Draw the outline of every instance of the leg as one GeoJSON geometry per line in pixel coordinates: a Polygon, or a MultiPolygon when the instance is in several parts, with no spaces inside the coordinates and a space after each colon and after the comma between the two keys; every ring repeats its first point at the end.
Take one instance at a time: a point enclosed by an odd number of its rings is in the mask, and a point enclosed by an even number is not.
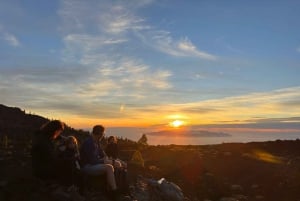
{"type": "Polygon", "coordinates": [[[122,167],[122,166],[121,162],[117,159],[113,161],[112,159],[106,159],[105,162],[107,164],[111,164],[112,165],[116,168],[118,168],[122,167]]]}
{"type": "Polygon", "coordinates": [[[110,187],[114,190],[116,189],[116,185],[114,173],[114,169],[112,165],[108,164],[99,164],[95,165],[87,165],[82,169],[83,173],[87,174],[88,175],[101,175],[106,174],[107,176],[107,181],[110,187]]]}

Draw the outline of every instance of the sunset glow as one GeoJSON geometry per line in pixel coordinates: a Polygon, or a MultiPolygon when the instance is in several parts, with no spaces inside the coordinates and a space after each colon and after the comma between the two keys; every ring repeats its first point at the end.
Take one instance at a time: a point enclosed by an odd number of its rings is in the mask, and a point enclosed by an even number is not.
{"type": "Polygon", "coordinates": [[[261,132],[265,134],[285,132],[290,133],[300,132],[300,78],[300,46],[299,39],[300,29],[299,22],[298,1],[267,1],[263,3],[256,1],[243,2],[237,1],[233,4],[218,2],[189,1],[189,3],[152,0],[128,0],[118,1],[102,0],[89,2],[68,0],[25,2],[17,1],[0,1],[1,20],[0,27],[0,104],[20,108],[31,114],[35,114],[51,119],[59,119],[75,129],[91,128],[96,124],[102,124],[108,127],[124,127],[144,128],[155,130],[170,130],[177,132],[186,129],[213,129],[222,132],[261,132]]]}
{"type": "Polygon", "coordinates": [[[181,127],[184,123],[184,122],[180,120],[176,120],[170,123],[171,128],[172,127],[176,127],[175,128],[181,127]]]}

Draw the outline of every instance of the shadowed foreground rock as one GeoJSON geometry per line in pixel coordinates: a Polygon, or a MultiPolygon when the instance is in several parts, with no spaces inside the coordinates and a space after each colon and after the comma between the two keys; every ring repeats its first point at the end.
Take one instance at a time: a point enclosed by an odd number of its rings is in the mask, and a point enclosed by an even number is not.
{"type": "MultiPolygon", "coordinates": [[[[156,201],[167,200],[187,200],[176,186],[159,178],[164,178],[177,184],[191,201],[254,201],[258,200],[271,201],[300,201],[300,140],[284,141],[277,140],[272,142],[240,143],[226,143],[218,145],[196,146],[145,146],[141,151],[146,167],[138,168],[129,165],[129,176],[131,197],[122,196],[120,200],[156,201]],[[137,175],[144,175],[138,178],[137,175]]],[[[0,147],[0,201],[26,201],[79,200],[75,193],[66,187],[55,184],[47,184],[35,179],[31,176],[31,154],[26,150],[18,148],[16,144],[8,144],[8,146],[0,147]]],[[[84,195],[85,200],[95,201],[100,200],[104,201],[109,200],[105,193],[93,190],[84,195]]]]}
{"type": "Polygon", "coordinates": [[[171,182],[169,182],[163,178],[157,181],[157,180],[140,177],[139,177],[132,191],[132,195],[136,200],[143,201],[188,201],[189,199],[184,196],[182,191],[180,187],[179,187],[175,184],[171,182]]]}
{"type": "MultiPolygon", "coordinates": [[[[80,195],[75,187],[67,187],[60,185],[56,183],[47,183],[42,181],[38,179],[28,177],[26,178],[20,178],[9,182],[1,180],[0,199],[2,201],[33,201],[37,200],[46,201],[109,201],[111,200],[105,192],[101,192],[91,191],[85,192],[83,196],[80,195]]],[[[130,195],[121,195],[119,198],[120,201],[189,201],[184,196],[180,188],[176,184],[169,182],[164,179],[158,181],[151,179],[140,177],[137,180],[136,184],[130,187],[130,195]]]]}

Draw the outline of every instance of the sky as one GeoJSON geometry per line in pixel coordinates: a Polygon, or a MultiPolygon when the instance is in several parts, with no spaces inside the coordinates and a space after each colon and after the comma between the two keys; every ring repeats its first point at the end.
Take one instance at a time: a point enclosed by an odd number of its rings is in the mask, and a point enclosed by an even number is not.
{"type": "Polygon", "coordinates": [[[128,127],[167,128],[174,120],[180,120],[185,127],[226,130],[247,130],[267,132],[300,132],[300,1],[286,1],[269,0],[263,1],[163,0],[94,0],[81,1],[73,0],[29,1],[13,0],[0,0],[0,103],[8,106],[19,107],[29,113],[36,114],[52,119],[59,119],[75,128],[90,128],[96,124],[102,124],[108,127],[128,127]]]}

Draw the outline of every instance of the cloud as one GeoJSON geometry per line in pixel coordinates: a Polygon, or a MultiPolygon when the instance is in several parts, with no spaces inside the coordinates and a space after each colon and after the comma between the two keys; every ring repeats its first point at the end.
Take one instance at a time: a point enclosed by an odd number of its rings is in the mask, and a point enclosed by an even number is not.
{"type": "Polygon", "coordinates": [[[94,73],[90,78],[90,82],[85,84],[81,86],[78,92],[85,96],[96,97],[101,92],[112,97],[127,97],[126,101],[130,101],[131,97],[140,99],[145,97],[147,93],[150,93],[154,90],[163,90],[172,87],[168,82],[168,78],[172,75],[170,72],[163,70],[157,70],[159,71],[152,70],[146,65],[134,60],[134,59],[125,58],[117,61],[117,59],[113,60],[106,59],[106,63],[102,65],[100,64],[97,69],[94,73]]]}
{"type": "Polygon", "coordinates": [[[211,60],[216,60],[217,56],[205,52],[198,49],[187,37],[179,39],[180,40],[174,40],[170,32],[159,30],[151,30],[147,31],[141,32],[136,32],[136,35],[146,44],[166,54],[178,57],[197,57],[202,59],[211,60]]]}
{"type": "Polygon", "coordinates": [[[144,25],[143,20],[134,14],[134,10],[151,2],[152,1],[143,1],[137,5],[130,3],[127,5],[122,1],[114,3],[107,1],[91,4],[87,4],[81,1],[63,1],[62,7],[59,12],[62,19],[62,30],[64,46],[63,54],[65,63],[72,63],[76,62],[86,69],[86,71],[91,72],[84,82],[77,86],[76,91],[78,96],[82,98],[93,98],[102,97],[102,99],[110,98],[111,100],[115,98],[119,100],[120,97],[127,97],[126,101],[136,98],[140,99],[156,90],[164,90],[173,87],[168,80],[172,73],[167,70],[157,67],[154,68],[144,63],[142,59],[137,59],[122,51],[122,47],[130,45],[134,39],[128,36],[128,32],[135,30],[147,29],[147,25],[144,25]],[[70,20],[75,22],[73,28],[70,24],[70,20]]]}
{"type": "Polygon", "coordinates": [[[15,35],[12,34],[8,32],[3,28],[5,27],[0,24],[0,41],[1,39],[3,40],[9,45],[15,47],[17,47],[21,45],[21,44],[15,35]]]}
{"type": "Polygon", "coordinates": [[[3,25],[2,27],[0,23],[0,39],[4,40],[8,45],[15,47],[17,47],[21,45],[19,41],[16,36],[4,30],[3,25]]]}
{"type": "Polygon", "coordinates": [[[222,124],[224,123],[228,125],[235,123],[241,124],[260,123],[259,119],[251,118],[256,116],[265,117],[265,119],[276,118],[282,118],[280,117],[289,118],[298,117],[300,113],[300,110],[297,104],[293,104],[289,105],[285,104],[288,99],[290,101],[295,100],[299,100],[300,96],[300,87],[290,87],[292,88],[287,88],[275,90],[268,92],[253,93],[245,95],[216,99],[212,99],[203,101],[177,104],[161,104],[157,106],[145,106],[142,108],[138,108],[136,112],[142,114],[150,116],[152,114],[159,113],[167,122],[168,117],[172,114],[180,116],[184,116],[186,121],[190,124],[222,124]],[[228,122],[221,122],[226,120],[228,122]]]}
{"type": "Polygon", "coordinates": [[[68,62],[72,61],[72,62],[76,61],[83,65],[92,65],[94,66],[101,62],[108,62],[103,60],[105,55],[109,54],[108,50],[114,46],[119,45],[117,44],[125,43],[127,40],[123,38],[116,38],[106,37],[99,35],[96,36],[87,34],[69,34],[63,37],[63,41],[65,45],[65,48],[63,52],[64,57],[64,61],[68,62]]]}
{"type": "Polygon", "coordinates": [[[178,57],[195,57],[210,60],[216,60],[217,57],[204,51],[198,49],[187,37],[176,40],[173,38],[170,32],[163,30],[158,30],[153,26],[148,24],[144,18],[136,14],[139,8],[140,8],[153,2],[151,1],[142,1],[141,3],[128,1],[129,2],[119,1],[113,3],[109,1],[102,1],[101,3],[87,4],[85,2],[77,1],[63,1],[62,8],[59,12],[63,22],[62,28],[62,32],[70,34],[70,32],[80,34],[85,34],[84,37],[96,37],[92,35],[88,36],[85,31],[92,32],[102,36],[102,40],[106,40],[112,37],[114,37],[113,41],[122,41],[133,42],[137,39],[143,41],[146,46],[151,47],[163,53],[178,57]],[[122,37],[119,39],[116,37],[122,37]]]}
{"type": "Polygon", "coordinates": [[[62,4],[61,8],[58,13],[61,17],[63,21],[63,25],[60,29],[64,32],[88,31],[97,32],[102,32],[102,34],[112,34],[117,35],[124,34],[128,31],[133,30],[138,30],[143,29],[148,27],[142,24],[144,20],[138,16],[133,13],[139,8],[151,3],[151,1],[118,1],[114,2],[110,1],[95,1],[91,2],[64,0],[62,4]]]}
{"type": "Polygon", "coordinates": [[[180,40],[177,43],[177,47],[179,51],[178,52],[180,55],[180,51],[184,56],[187,55],[194,55],[198,57],[207,59],[211,60],[215,60],[216,58],[217,57],[210,54],[206,53],[202,51],[198,50],[197,49],[193,43],[187,38],[185,38],[180,40]]]}
{"type": "Polygon", "coordinates": [[[127,11],[125,7],[121,6],[115,6],[110,9],[111,12],[107,12],[103,15],[99,17],[103,25],[103,29],[108,33],[113,34],[120,34],[127,31],[134,30],[141,30],[147,28],[147,26],[142,25],[143,19],[136,16],[132,13],[127,11]]]}
{"type": "Polygon", "coordinates": [[[285,118],[283,117],[281,118],[256,118],[248,119],[244,121],[232,121],[222,122],[215,124],[202,125],[194,126],[192,127],[209,128],[227,128],[236,129],[240,128],[247,129],[259,129],[264,130],[262,129],[268,130],[272,129],[274,131],[275,129],[288,130],[298,130],[299,133],[300,127],[300,117],[289,117],[285,118]]]}
{"type": "Polygon", "coordinates": [[[131,115],[131,110],[139,105],[154,104],[158,97],[166,90],[173,87],[169,80],[172,75],[170,71],[158,66],[153,67],[144,62],[142,58],[136,58],[124,51],[123,47],[128,47],[137,39],[132,37],[132,32],[149,28],[143,19],[135,14],[135,10],[152,2],[148,1],[114,1],[95,1],[91,3],[80,1],[65,1],[61,2],[58,14],[61,21],[59,29],[64,47],[61,53],[63,63],[56,66],[44,66],[8,69],[0,75],[0,84],[1,102],[18,106],[48,115],[59,115],[72,117],[77,116],[84,116],[84,118],[120,118],[120,105],[124,104],[124,108],[121,117],[131,115]]]}
{"type": "Polygon", "coordinates": [[[4,40],[8,42],[9,44],[10,45],[14,47],[20,46],[20,42],[18,40],[14,35],[6,33],[5,35],[4,33],[4,40]]]}

